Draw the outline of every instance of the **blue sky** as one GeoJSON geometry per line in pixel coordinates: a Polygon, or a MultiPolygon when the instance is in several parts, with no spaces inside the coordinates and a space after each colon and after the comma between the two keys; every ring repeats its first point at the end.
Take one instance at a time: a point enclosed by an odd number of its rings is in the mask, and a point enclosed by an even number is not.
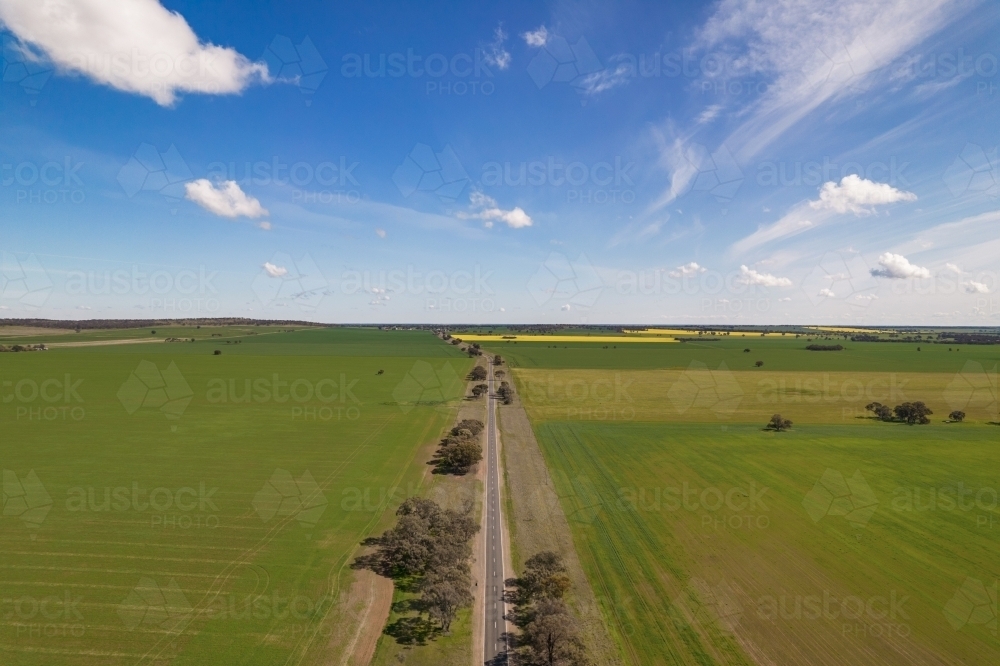
{"type": "Polygon", "coordinates": [[[355,322],[746,324],[809,323],[997,325],[1000,320],[1000,164],[999,14],[990,3],[946,0],[823,3],[786,0],[762,8],[748,0],[707,3],[481,3],[436,7],[405,3],[248,3],[63,0],[46,4],[0,0],[4,74],[0,89],[0,249],[3,253],[0,316],[61,318],[237,316],[355,322]]]}

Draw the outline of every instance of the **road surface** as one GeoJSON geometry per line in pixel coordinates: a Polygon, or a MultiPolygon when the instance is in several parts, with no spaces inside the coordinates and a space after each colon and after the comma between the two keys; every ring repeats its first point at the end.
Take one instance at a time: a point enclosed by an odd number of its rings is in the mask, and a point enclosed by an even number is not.
{"type": "Polygon", "coordinates": [[[489,383],[487,425],[487,447],[486,454],[487,466],[486,497],[487,511],[484,537],[485,549],[484,608],[485,622],[484,645],[484,663],[492,665],[507,664],[505,605],[503,599],[505,573],[504,569],[502,520],[500,490],[500,477],[497,444],[495,381],[493,363],[489,362],[489,383]]]}

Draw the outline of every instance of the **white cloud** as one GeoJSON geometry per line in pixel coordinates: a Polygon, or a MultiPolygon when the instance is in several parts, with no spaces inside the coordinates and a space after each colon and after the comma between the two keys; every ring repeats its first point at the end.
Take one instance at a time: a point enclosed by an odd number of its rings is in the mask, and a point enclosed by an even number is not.
{"type": "Polygon", "coordinates": [[[841,214],[850,212],[856,215],[866,215],[874,212],[873,206],[882,205],[903,201],[916,201],[916,194],[897,189],[885,183],[879,183],[861,178],[854,173],[842,178],[839,185],[832,181],[826,183],[821,187],[819,200],[810,202],[810,207],[817,210],[829,209],[841,214]]]}
{"type": "MultiPolygon", "coordinates": [[[[583,93],[590,95],[594,95],[628,83],[632,74],[632,67],[627,61],[619,64],[610,66],[585,76],[579,84],[583,93]]],[[[614,61],[615,57],[609,60],[614,61]]]]}
{"type": "Polygon", "coordinates": [[[823,288],[818,292],[820,296],[828,297],[831,298],[835,298],[836,296],[835,292],[828,288],[823,288]]]}
{"type": "Polygon", "coordinates": [[[929,278],[931,275],[929,269],[911,264],[907,258],[902,255],[886,252],[879,256],[878,263],[883,268],[871,269],[870,273],[874,276],[895,279],[922,278],[929,278]]]}
{"type": "Polygon", "coordinates": [[[384,229],[378,228],[376,228],[375,231],[376,235],[380,238],[384,239],[387,237],[387,233],[384,229]]]}
{"type": "Polygon", "coordinates": [[[874,294],[856,294],[854,299],[861,301],[868,301],[877,300],[878,296],[874,294]]]}
{"type": "Polygon", "coordinates": [[[256,226],[261,229],[266,231],[270,231],[272,229],[272,225],[270,221],[260,221],[256,223],[256,226]]]}
{"type": "Polygon", "coordinates": [[[946,268],[960,275],[965,273],[956,264],[952,263],[946,263],[946,268]]]}
{"type": "Polygon", "coordinates": [[[266,65],[252,62],[233,49],[201,42],[181,14],[166,9],[156,0],[32,0],[14,1],[0,2],[0,21],[24,43],[40,52],[61,72],[83,75],[99,83],[121,90],[149,97],[162,106],[172,105],[180,93],[228,94],[239,93],[254,82],[271,80],[266,65]]]}
{"type": "Polygon", "coordinates": [[[792,300],[791,297],[784,297],[778,299],[778,302],[789,302],[792,300]]]}
{"type": "Polygon", "coordinates": [[[279,278],[287,274],[288,272],[287,268],[278,266],[269,262],[265,262],[263,265],[264,270],[270,277],[275,278],[279,278]]]}
{"type": "Polygon", "coordinates": [[[875,206],[901,201],[911,201],[916,199],[916,195],[892,187],[888,185],[866,180],[852,174],[843,178],[840,183],[828,182],[821,187],[819,199],[815,201],[804,201],[795,205],[777,221],[767,225],[761,225],[756,231],[734,243],[730,249],[733,254],[740,255],[767,243],[786,239],[822,225],[837,220],[837,214],[851,212],[857,215],[872,214],[875,206]]]}
{"type": "Polygon", "coordinates": [[[767,287],[788,287],[792,286],[791,280],[783,277],[777,277],[771,274],[759,272],[749,268],[745,265],[741,265],[739,281],[744,284],[751,285],[757,285],[767,287]]]}
{"type": "Polygon", "coordinates": [[[700,273],[704,273],[706,269],[695,262],[691,262],[678,267],[674,270],[669,272],[669,276],[674,278],[691,277],[700,273]]]}
{"type": "Polygon", "coordinates": [[[533,31],[529,31],[522,34],[522,37],[525,41],[527,45],[534,47],[543,47],[547,43],[549,35],[547,28],[543,25],[533,31]]]}
{"type": "Polygon", "coordinates": [[[501,70],[505,70],[509,67],[512,57],[509,51],[505,49],[504,43],[507,38],[507,34],[503,30],[502,23],[495,28],[494,39],[484,51],[484,58],[488,64],[492,65],[501,70]]]}
{"type": "Polygon", "coordinates": [[[475,212],[460,212],[456,215],[461,219],[479,219],[484,221],[484,226],[491,228],[495,220],[501,221],[511,228],[523,228],[532,226],[533,222],[530,216],[519,206],[509,210],[504,210],[498,207],[496,200],[479,191],[473,191],[470,195],[470,207],[482,209],[475,212]]]}
{"type": "Polygon", "coordinates": [[[957,3],[950,0],[845,0],[820,6],[813,0],[776,0],[768,3],[755,0],[721,0],[695,38],[695,47],[705,52],[723,53],[729,77],[755,77],[767,81],[767,91],[746,112],[747,120],[726,140],[739,160],[750,161],[755,155],[826,102],[844,99],[868,89],[886,66],[962,16],[976,3],[957,3]]]}
{"type": "Polygon", "coordinates": [[[569,311],[571,310],[571,306],[568,304],[563,304],[560,309],[563,311],[569,311]]]}
{"type": "Polygon", "coordinates": [[[238,184],[234,181],[222,181],[218,187],[208,180],[203,178],[185,184],[186,198],[212,213],[221,217],[232,218],[240,217],[257,218],[268,215],[267,209],[263,208],[257,199],[244,193],[238,184]]]}
{"type": "Polygon", "coordinates": [[[78,305],[76,309],[83,310],[90,310],[93,309],[89,306],[82,305],[78,305]]]}
{"type": "Polygon", "coordinates": [[[711,105],[704,109],[698,116],[696,122],[699,124],[707,124],[717,117],[722,108],[723,107],[717,104],[715,105],[711,105]]]}
{"type": "Polygon", "coordinates": [[[963,282],[962,285],[968,293],[979,293],[983,294],[990,293],[989,287],[985,283],[971,280],[963,282]]]}

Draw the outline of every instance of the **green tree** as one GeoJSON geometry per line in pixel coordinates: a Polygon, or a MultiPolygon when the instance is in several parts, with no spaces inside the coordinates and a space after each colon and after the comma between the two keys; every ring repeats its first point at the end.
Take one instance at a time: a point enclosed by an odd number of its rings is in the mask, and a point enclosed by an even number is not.
{"type": "Polygon", "coordinates": [[[779,414],[774,414],[767,425],[765,429],[773,430],[778,432],[789,429],[793,425],[792,421],[785,419],[779,414]]]}

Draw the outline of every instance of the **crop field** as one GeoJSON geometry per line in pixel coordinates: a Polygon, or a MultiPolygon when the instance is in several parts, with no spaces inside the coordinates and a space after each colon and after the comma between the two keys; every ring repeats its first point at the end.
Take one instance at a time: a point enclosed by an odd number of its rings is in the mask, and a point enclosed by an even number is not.
{"type": "MultiPolygon", "coordinates": [[[[294,664],[339,663],[356,640],[364,604],[351,587],[358,574],[349,566],[360,540],[390,524],[395,506],[408,494],[423,492],[429,470],[417,453],[435,440],[454,412],[471,360],[426,332],[315,328],[291,332],[197,328],[196,341],[51,348],[48,352],[4,353],[0,370],[0,420],[2,424],[3,513],[0,537],[0,662],[7,664],[294,664]]],[[[54,343],[79,334],[39,334],[23,341],[54,343]]],[[[128,340],[144,330],[110,336],[128,340]]],[[[192,326],[175,334],[192,338],[192,326]]],[[[156,338],[175,335],[165,329],[156,338]]]]}
{"type": "Polygon", "coordinates": [[[996,470],[1000,468],[996,346],[843,342],[844,351],[806,351],[806,338],[748,338],[714,342],[604,349],[602,345],[494,345],[507,357],[573,533],[573,539],[607,625],[627,664],[985,664],[1000,661],[996,598],[1000,569],[1000,516],[996,470]],[[873,400],[891,405],[922,400],[935,411],[928,425],[911,425],[875,421],[864,407],[873,400]],[[790,431],[776,433],[762,428],[775,412],[795,422],[790,431]],[[953,409],[966,412],[965,422],[948,422],[953,409]]]}

